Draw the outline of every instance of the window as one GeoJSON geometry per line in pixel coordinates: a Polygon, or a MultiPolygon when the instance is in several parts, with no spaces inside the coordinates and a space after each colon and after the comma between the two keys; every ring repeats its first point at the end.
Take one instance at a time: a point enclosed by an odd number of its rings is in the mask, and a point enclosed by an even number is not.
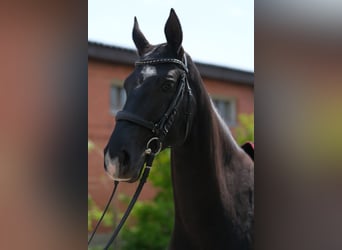
{"type": "Polygon", "coordinates": [[[111,112],[115,115],[118,111],[122,109],[125,103],[126,99],[126,95],[125,91],[121,86],[113,85],[111,86],[110,95],[110,108],[111,112]]]}
{"type": "Polygon", "coordinates": [[[212,99],[215,106],[218,112],[223,119],[226,123],[228,125],[232,126],[236,125],[236,103],[234,99],[222,99],[213,97],[212,99]]]}

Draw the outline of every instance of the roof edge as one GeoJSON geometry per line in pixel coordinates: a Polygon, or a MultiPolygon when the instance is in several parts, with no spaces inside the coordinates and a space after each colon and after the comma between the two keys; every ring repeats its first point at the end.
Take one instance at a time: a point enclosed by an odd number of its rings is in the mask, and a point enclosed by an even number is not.
{"type": "MultiPolygon", "coordinates": [[[[127,64],[128,65],[134,65],[134,62],[139,58],[135,50],[96,42],[88,41],[88,57],[90,58],[102,60],[110,62],[127,64]]],[[[254,73],[252,72],[245,71],[216,65],[197,62],[195,60],[195,63],[202,77],[211,78],[221,80],[232,81],[237,82],[243,84],[250,85],[254,86],[254,73]]]]}

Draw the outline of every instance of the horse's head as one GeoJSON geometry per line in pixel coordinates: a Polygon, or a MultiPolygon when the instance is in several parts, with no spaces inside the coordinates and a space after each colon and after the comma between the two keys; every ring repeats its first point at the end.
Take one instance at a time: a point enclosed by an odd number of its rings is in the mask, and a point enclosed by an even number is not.
{"type": "Polygon", "coordinates": [[[139,178],[145,159],[146,149],[150,148],[153,154],[164,148],[184,143],[190,128],[191,124],[194,102],[187,78],[187,64],[184,51],[182,47],[182,29],[178,18],[172,8],[165,26],[165,32],[167,43],[156,45],[151,45],[140,30],[137,20],[134,20],[133,39],[140,57],[133,72],[127,78],[124,83],[127,99],[122,111],[116,115],[117,122],[114,130],[104,151],[105,157],[105,169],[108,175],[115,180],[133,182],[139,178]]]}

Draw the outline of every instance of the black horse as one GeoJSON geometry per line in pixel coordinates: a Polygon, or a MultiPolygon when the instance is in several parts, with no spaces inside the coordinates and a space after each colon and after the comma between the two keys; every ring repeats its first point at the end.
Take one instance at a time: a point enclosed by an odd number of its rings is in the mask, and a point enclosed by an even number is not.
{"type": "Polygon", "coordinates": [[[140,57],[134,70],[125,81],[124,85],[127,95],[127,100],[122,111],[117,114],[117,123],[105,149],[105,168],[108,175],[119,181],[135,182],[139,178],[145,157],[146,144],[150,141],[155,144],[156,150],[171,147],[171,161],[175,211],[174,229],[170,244],[170,249],[234,249],[253,249],[254,193],[254,164],[250,157],[239,147],[233,138],[230,131],[218,114],[205,88],[198,71],[190,56],[184,52],[182,45],[182,29],[178,18],[172,8],[165,26],[165,32],[167,43],[151,46],[140,30],[136,18],[133,30],[133,39],[140,57]]]}

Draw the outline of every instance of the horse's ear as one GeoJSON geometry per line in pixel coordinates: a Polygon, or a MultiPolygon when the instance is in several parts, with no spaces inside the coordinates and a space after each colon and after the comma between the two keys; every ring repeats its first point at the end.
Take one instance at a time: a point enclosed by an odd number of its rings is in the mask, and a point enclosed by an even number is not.
{"type": "Polygon", "coordinates": [[[136,17],[134,17],[134,25],[132,34],[133,40],[140,56],[144,54],[145,50],[151,45],[149,43],[142,32],[141,31],[136,17]]]}
{"type": "Polygon", "coordinates": [[[180,22],[173,8],[171,8],[170,14],[165,26],[164,30],[167,41],[167,42],[175,51],[178,55],[181,51],[182,39],[183,39],[182,30],[180,22]]]}

